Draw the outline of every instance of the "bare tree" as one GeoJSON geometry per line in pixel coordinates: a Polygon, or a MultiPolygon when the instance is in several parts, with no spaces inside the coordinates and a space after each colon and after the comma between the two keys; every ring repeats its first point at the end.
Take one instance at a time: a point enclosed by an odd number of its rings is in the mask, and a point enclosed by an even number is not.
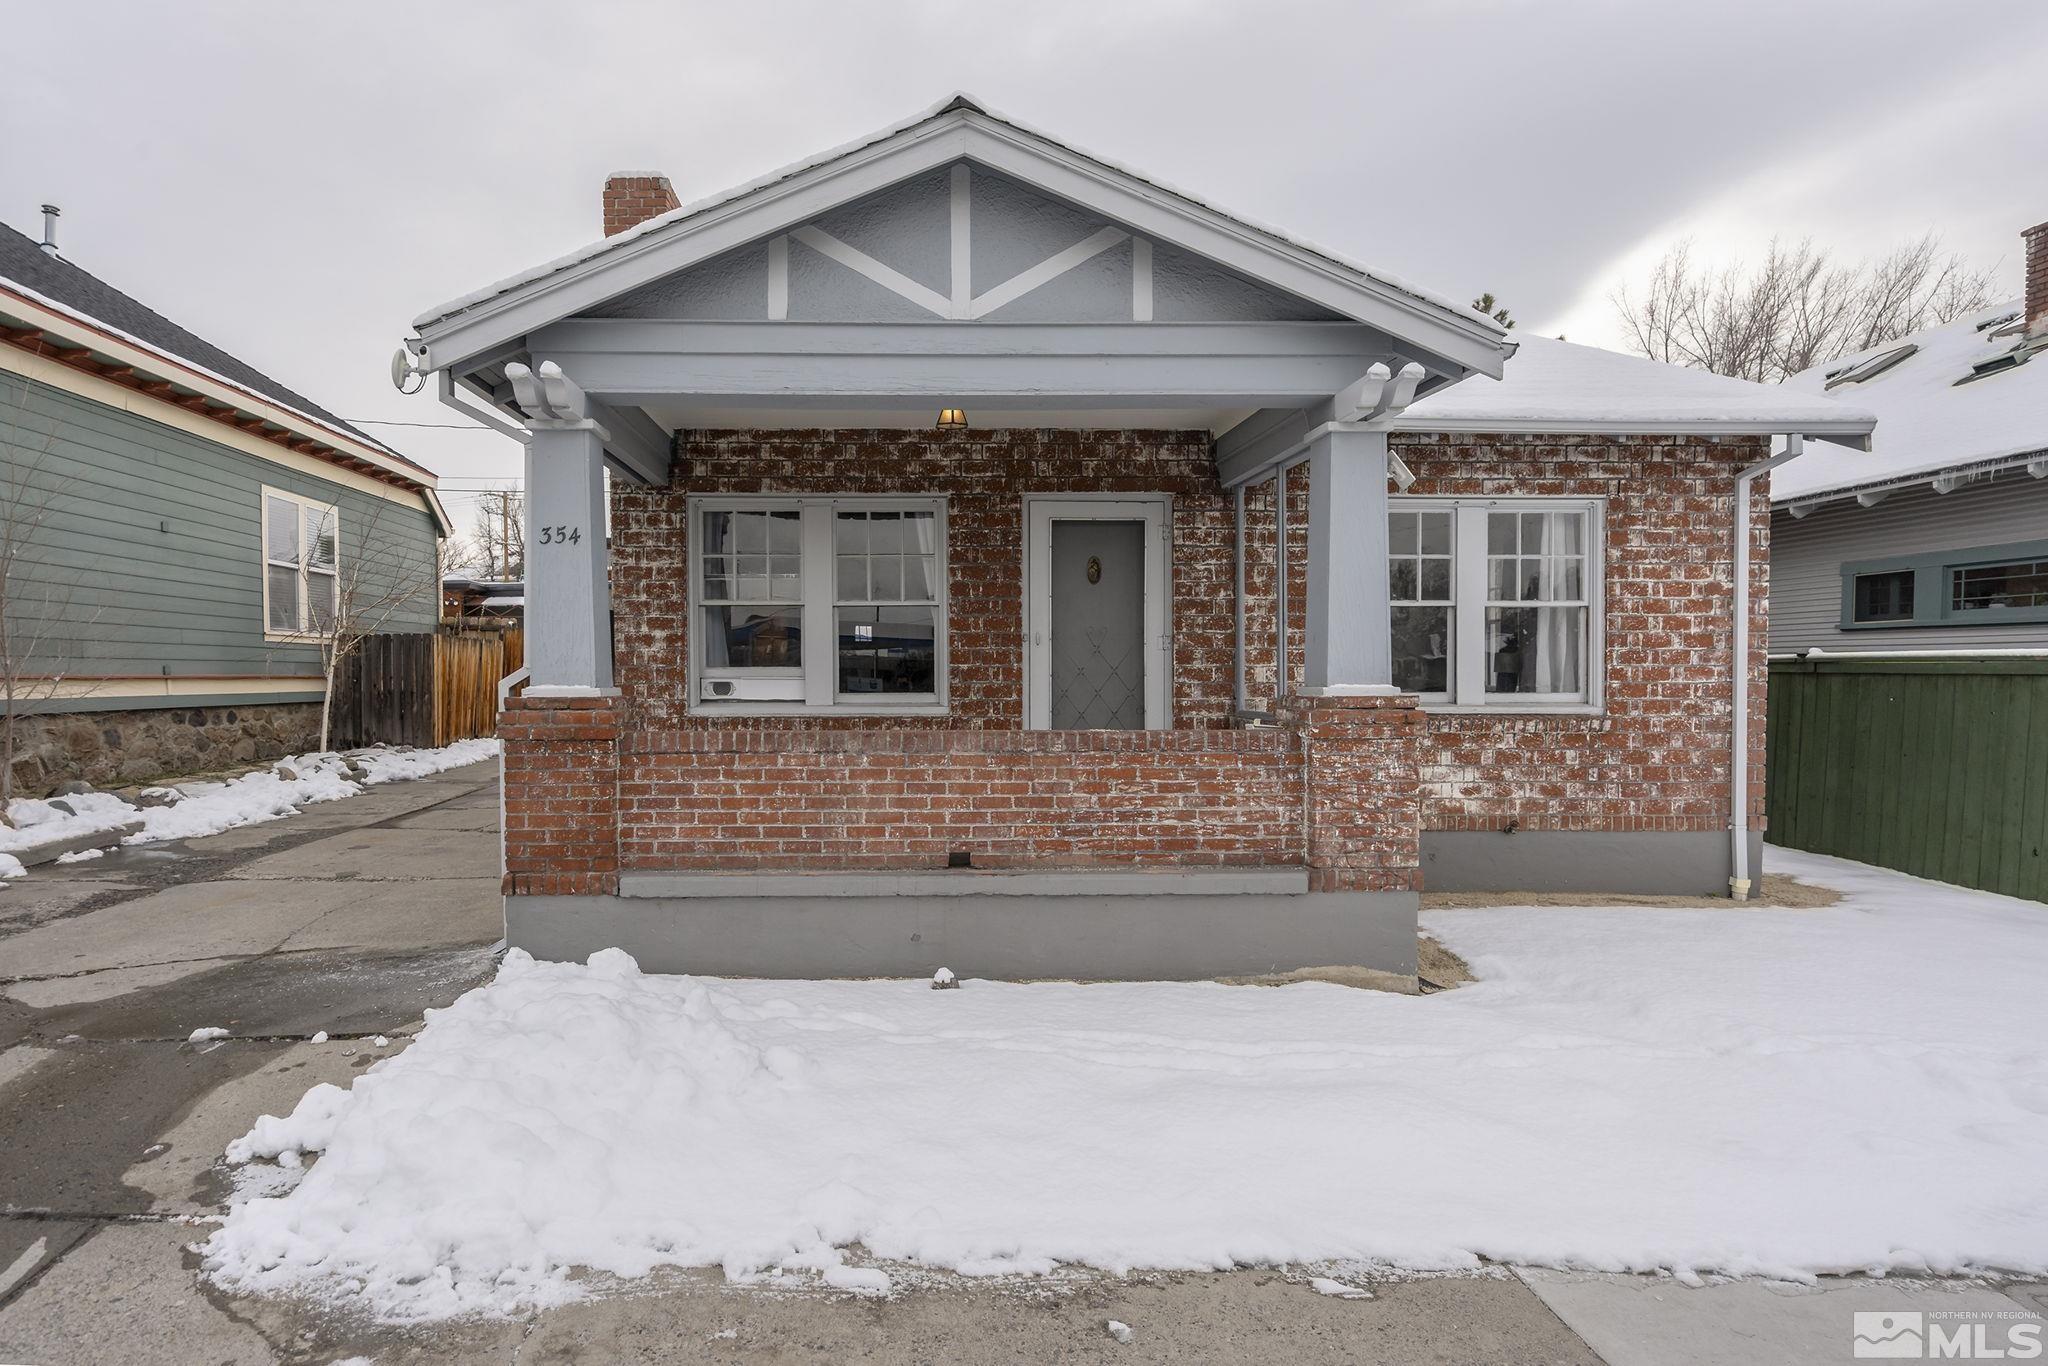
{"type": "Polygon", "coordinates": [[[1695,260],[1690,241],[1675,243],[1640,286],[1618,288],[1612,299],[1635,351],[1650,358],[1760,382],[1776,382],[1812,366],[1981,309],[1994,300],[1995,276],[1942,249],[1938,236],[1931,232],[1873,261],[1844,264],[1808,240],[1791,247],[1775,238],[1755,267],[1741,260],[1706,266],[1695,260]]]}
{"type": "Polygon", "coordinates": [[[481,554],[483,572],[501,580],[521,579],[525,571],[524,510],[523,492],[515,490],[493,490],[480,495],[470,535],[471,540],[481,554]]]}
{"type": "Polygon", "coordinates": [[[7,805],[12,798],[21,724],[36,707],[63,692],[90,693],[66,675],[60,641],[77,639],[80,626],[97,618],[97,610],[82,615],[73,605],[73,590],[90,572],[93,565],[67,566],[60,561],[50,525],[70,493],[69,482],[53,457],[56,427],[54,419],[38,431],[29,420],[29,380],[20,377],[0,403],[0,824],[8,824],[7,805]]]}
{"type": "Polygon", "coordinates": [[[347,553],[336,543],[331,521],[322,526],[318,539],[327,545],[307,548],[309,557],[327,556],[333,564],[331,612],[315,604],[312,613],[323,678],[319,749],[330,749],[335,683],[343,667],[357,654],[364,640],[380,631],[408,607],[424,598],[433,600],[438,615],[439,580],[433,555],[418,561],[416,543],[405,528],[387,523],[384,503],[380,499],[361,536],[347,553]]]}

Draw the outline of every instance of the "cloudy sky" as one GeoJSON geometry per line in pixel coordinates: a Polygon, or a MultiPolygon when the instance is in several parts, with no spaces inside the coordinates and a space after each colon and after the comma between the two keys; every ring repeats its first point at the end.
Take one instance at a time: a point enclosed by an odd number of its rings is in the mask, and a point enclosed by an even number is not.
{"type": "MultiPolygon", "coordinates": [[[[388,357],[422,308],[594,239],[606,172],[659,169],[689,201],[883,125],[963,88],[995,109],[1397,275],[1463,297],[1491,289],[1527,328],[1618,346],[1608,295],[1681,236],[1709,255],[1756,253],[1774,233],[1867,255],[1932,229],[2019,292],[2019,229],[2048,218],[2048,4],[1963,4],[1956,0],[1069,0],[662,3],[227,3],[103,0],[95,5],[10,5],[8,78],[0,84],[0,219],[34,234],[42,201],[63,205],[62,246],[70,258],[349,418],[428,423],[454,420],[430,396],[400,397],[387,380],[388,357]]],[[[465,489],[515,473],[518,448],[492,433],[380,425],[372,429],[465,489]]]]}

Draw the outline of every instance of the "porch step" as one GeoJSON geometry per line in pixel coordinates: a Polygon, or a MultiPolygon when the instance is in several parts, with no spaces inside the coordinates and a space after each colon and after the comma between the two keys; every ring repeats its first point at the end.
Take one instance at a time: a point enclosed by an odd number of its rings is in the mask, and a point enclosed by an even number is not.
{"type": "Polygon", "coordinates": [[[1109,870],[973,869],[822,872],[717,873],[641,871],[621,873],[619,895],[628,898],[818,898],[972,896],[1126,896],[1305,895],[1308,891],[1308,870],[1297,867],[1148,870],[1109,870]]]}

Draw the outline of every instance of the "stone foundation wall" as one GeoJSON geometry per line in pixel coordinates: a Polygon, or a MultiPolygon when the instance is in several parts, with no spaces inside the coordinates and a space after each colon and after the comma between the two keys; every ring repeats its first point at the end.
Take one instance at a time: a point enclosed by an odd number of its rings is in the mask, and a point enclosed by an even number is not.
{"type": "Polygon", "coordinates": [[[317,747],[320,709],[318,703],[268,704],[87,712],[19,717],[16,722],[14,788],[17,795],[39,798],[67,779],[81,779],[101,788],[113,788],[265,761],[317,747]]]}

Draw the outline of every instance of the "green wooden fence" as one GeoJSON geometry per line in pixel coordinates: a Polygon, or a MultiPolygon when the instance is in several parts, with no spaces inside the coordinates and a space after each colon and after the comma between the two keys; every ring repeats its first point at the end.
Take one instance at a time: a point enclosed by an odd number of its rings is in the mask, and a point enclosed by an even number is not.
{"type": "Polygon", "coordinates": [[[1939,880],[2048,902],[2048,659],[1990,657],[1866,659],[1840,657],[1775,661],[1770,664],[1767,771],[1769,838],[1775,844],[1855,859],[1939,880]]]}

